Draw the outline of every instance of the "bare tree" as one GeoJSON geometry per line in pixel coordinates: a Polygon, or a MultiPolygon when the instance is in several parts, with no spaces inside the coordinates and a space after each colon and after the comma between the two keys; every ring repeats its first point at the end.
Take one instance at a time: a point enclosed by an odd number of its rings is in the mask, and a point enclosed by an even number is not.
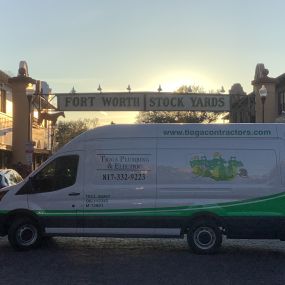
{"type": "Polygon", "coordinates": [[[57,149],[61,148],[64,145],[72,139],[84,132],[90,129],[95,128],[98,124],[98,119],[83,119],[85,120],[67,121],[61,121],[56,125],[55,132],[55,139],[57,143],[57,149]]]}

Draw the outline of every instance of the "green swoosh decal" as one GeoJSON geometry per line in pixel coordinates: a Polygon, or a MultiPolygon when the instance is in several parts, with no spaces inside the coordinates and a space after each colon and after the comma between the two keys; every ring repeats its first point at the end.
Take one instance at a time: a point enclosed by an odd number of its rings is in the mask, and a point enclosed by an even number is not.
{"type": "Polygon", "coordinates": [[[187,217],[199,212],[209,212],[221,216],[229,217],[238,216],[261,216],[280,217],[285,216],[285,192],[256,199],[257,198],[248,200],[206,205],[187,206],[152,208],[130,209],[117,209],[95,210],[55,210],[48,210],[34,211],[40,216],[72,216],[76,215],[81,216],[149,216],[157,217],[161,216],[182,217],[187,217]]]}

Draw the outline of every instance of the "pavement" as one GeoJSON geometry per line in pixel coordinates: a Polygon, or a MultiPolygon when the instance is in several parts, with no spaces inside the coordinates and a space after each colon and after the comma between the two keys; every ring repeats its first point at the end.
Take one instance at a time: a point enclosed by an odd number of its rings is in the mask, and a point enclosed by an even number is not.
{"type": "Polygon", "coordinates": [[[266,240],[224,240],[223,246],[218,254],[212,255],[195,255],[189,249],[185,239],[125,239],[103,238],[53,238],[45,242],[41,248],[25,252],[16,252],[10,246],[8,241],[5,237],[0,239],[0,284],[12,285],[33,284],[71,285],[92,284],[98,285],[105,284],[127,285],[131,284],[166,285],[170,284],[205,285],[280,285],[285,285],[285,242],[266,240]]]}

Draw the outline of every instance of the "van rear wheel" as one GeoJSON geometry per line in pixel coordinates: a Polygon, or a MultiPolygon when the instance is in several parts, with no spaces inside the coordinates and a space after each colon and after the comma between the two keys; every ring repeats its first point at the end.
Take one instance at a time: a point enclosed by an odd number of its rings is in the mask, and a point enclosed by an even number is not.
{"type": "Polygon", "coordinates": [[[8,239],[12,247],[17,250],[27,250],[39,246],[42,238],[42,235],[38,225],[32,220],[28,218],[20,218],[22,219],[17,219],[13,222],[8,231],[8,239]]]}
{"type": "Polygon", "coordinates": [[[211,221],[200,221],[198,222],[193,224],[193,225],[190,229],[187,235],[187,240],[190,247],[193,251],[194,253],[201,254],[211,254],[217,252],[221,245],[222,241],[222,234],[219,228],[215,222],[211,221]]]}

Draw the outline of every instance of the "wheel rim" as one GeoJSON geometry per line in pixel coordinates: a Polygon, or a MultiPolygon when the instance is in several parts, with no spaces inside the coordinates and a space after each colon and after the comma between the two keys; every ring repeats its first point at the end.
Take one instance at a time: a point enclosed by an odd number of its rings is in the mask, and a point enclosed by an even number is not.
{"type": "Polygon", "coordinates": [[[17,242],[21,245],[24,246],[29,246],[35,243],[36,239],[37,241],[38,233],[36,227],[32,225],[22,225],[22,226],[18,228],[16,235],[17,242]]]}
{"type": "Polygon", "coordinates": [[[216,234],[214,230],[210,227],[198,227],[194,232],[193,236],[193,240],[196,246],[201,249],[204,250],[208,250],[212,248],[215,245],[216,241],[216,234]]]}

